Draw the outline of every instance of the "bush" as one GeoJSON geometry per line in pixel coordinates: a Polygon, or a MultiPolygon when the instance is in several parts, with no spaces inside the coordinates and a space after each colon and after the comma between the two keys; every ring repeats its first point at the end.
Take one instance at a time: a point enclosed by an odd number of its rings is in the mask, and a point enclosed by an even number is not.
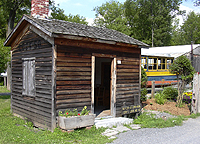
{"type": "Polygon", "coordinates": [[[164,96],[163,92],[158,92],[160,93],[156,93],[155,96],[155,102],[161,105],[163,105],[166,101],[165,94],[164,96]]]}
{"type": "Polygon", "coordinates": [[[148,92],[146,88],[147,83],[148,79],[145,71],[143,67],[141,67],[141,94],[140,101],[142,102],[147,100],[146,96],[148,92]]]}
{"type": "Polygon", "coordinates": [[[146,96],[148,92],[146,88],[142,88],[144,89],[141,89],[141,97],[140,98],[141,102],[148,100],[147,99],[147,97],[146,96]]]}
{"type": "Polygon", "coordinates": [[[165,87],[163,91],[163,95],[164,95],[166,99],[172,100],[176,100],[176,99],[178,95],[178,90],[176,88],[170,87],[165,87]]]}

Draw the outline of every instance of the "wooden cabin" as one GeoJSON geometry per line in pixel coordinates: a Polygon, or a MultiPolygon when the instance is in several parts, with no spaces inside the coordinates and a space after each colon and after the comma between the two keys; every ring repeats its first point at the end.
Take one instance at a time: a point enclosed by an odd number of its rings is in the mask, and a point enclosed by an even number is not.
{"type": "Polygon", "coordinates": [[[123,104],[130,105],[140,104],[140,71],[141,47],[148,47],[148,45],[117,31],[104,28],[99,28],[60,20],[48,19],[39,19],[24,15],[6,40],[4,45],[11,46],[12,58],[12,62],[11,66],[12,70],[11,99],[11,108],[14,115],[24,117],[33,122],[34,125],[52,130],[56,127],[56,117],[59,111],[63,111],[66,109],[72,109],[77,108],[79,112],[85,105],[93,113],[99,113],[96,111],[110,110],[109,115],[115,117],[122,116],[121,108],[123,104]]]}

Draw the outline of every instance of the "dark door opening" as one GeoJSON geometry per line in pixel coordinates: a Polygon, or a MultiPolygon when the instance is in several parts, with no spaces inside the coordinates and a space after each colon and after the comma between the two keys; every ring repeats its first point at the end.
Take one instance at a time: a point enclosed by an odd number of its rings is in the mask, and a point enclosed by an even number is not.
{"type": "Polygon", "coordinates": [[[95,86],[94,97],[94,102],[95,106],[94,111],[97,116],[99,115],[101,118],[101,116],[105,116],[110,115],[110,96],[111,78],[111,65],[112,59],[110,58],[96,58],[95,61],[95,83],[94,88],[95,86]]]}

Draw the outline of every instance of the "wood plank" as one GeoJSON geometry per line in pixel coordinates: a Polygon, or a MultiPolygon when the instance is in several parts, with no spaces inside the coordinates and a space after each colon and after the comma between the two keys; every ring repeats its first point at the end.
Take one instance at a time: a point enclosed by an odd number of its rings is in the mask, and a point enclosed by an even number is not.
{"type": "Polygon", "coordinates": [[[121,99],[132,98],[130,97],[135,98],[133,97],[138,96],[138,93],[135,92],[135,93],[123,95],[118,95],[117,94],[116,99],[121,99]]]}
{"type": "Polygon", "coordinates": [[[91,81],[56,81],[56,84],[59,85],[74,85],[87,84],[91,84],[91,81]]]}
{"type": "Polygon", "coordinates": [[[91,102],[91,98],[79,98],[77,99],[69,99],[61,100],[57,100],[56,103],[57,105],[62,104],[75,103],[89,102],[91,102]]]}
{"type": "Polygon", "coordinates": [[[139,72],[139,69],[117,69],[117,71],[118,73],[123,72],[139,72]]]}
{"type": "Polygon", "coordinates": [[[57,71],[59,72],[60,71],[68,71],[81,72],[85,72],[83,71],[88,72],[86,71],[90,72],[91,70],[90,66],[89,68],[87,67],[57,67],[57,71]]]}
{"type": "Polygon", "coordinates": [[[61,56],[57,58],[57,62],[88,62],[86,63],[91,62],[91,59],[89,58],[80,58],[74,57],[76,58],[72,57],[63,57],[61,56]]]}
{"type": "Polygon", "coordinates": [[[91,74],[91,72],[57,72],[57,76],[63,76],[67,75],[72,76],[80,76],[82,75],[86,76],[90,76],[91,74]]]}
{"type": "Polygon", "coordinates": [[[80,90],[84,89],[87,90],[91,89],[91,85],[87,85],[81,86],[81,85],[77,87],[73,85],[69,86],[58,86],[57,84],[56,90],[80,90]]]}
{"type": "Polygon", "coordinates": [[[118,69],[124,69],[122,68],[129,69],[139,69],[139,65],[119,65],[118,63],[117,68],[118,69]]]}
{"type": "Polygon", "coordinates": [[[118,91],[117,90],[116,95],[120,95],[131,94],[135,92],[139,92],[139,90],[128,90],[126,91],[118,91]]]}
{"type": "Polygon", "coordinates": [[[89,93],[92,91],[90,90],[61,90],[63,91],[58,91],[55,93],[59,95],[60,94],[66,94],[64,95],[69,94],[78,94],[89,93]]]}
{"type": "Polygon", "coordinates": [[[25,102],[23,105],[18,103],[18,100],[17,102],[13,101],[13,106],[17,107],[21,109],[23,109],[30,112],[42,115],[42,116],[46,116],[47,117],[51,116],[51,114],[40,110],[38,110],[32,107],[27,106],[25,102]]]}
{"type": "MultiPolygon", "coordinates": [[[[29,101],[24,102],[26,101],[18,101],[17,99],[13,99],[13,102],[16,103],[20,104],[26,107],[30,107],[40,111],[45,111],[43,112],[51,113],[51,109],[49,108],[42,107],[38,105],[32,104],[34,103],[29,103],[29,101]]],[[[26,109],[26,108],[25,107],[25,109],[26,109]]]]}
{"type": "Polygon", "coordinates": [[[62,80],[64,81],[69,80],[91,80],[91,77],[89,76],[72,76],[74,77],[70,76],[58,76],[56,77],[57,81],[62,80]]]}
{"type": "Polygon", "coordinates": [[[59,67],[60,66],[74,66],[72,67],[77,66],[81,66],[82,67],[87,66],[87,67],[91,66],[91,63],[80,63],[82,62],[76,63],[62,62],[57,62],[57,66],[59,67]]]}
{"type": "Polygon", "coordinates": [[[18,96],[20,95],[14,94],[13,95],[13,99],[16,99],[18,101],[24,101],[26,103],[30,103],[34,105],[36,105],[50,109],[51,108],[51,104],[43,103],[44,102],[33,101],[27,100],[22,97],[18,96]]]}
{"type": "Polygon", "coordinates": [[[128,73],[117,73],[118,76],[138,76],[139,78],[139,73],[134,73],[128,72],[130,73],[126,72],[128,73]]]}
{"type": "Polygon", "coordinates": [[[56,95],[56,99],[59,100],[66,99],[70,99],[83,98],[90,98],[91,96],[91,94],[89,93],[85,93],[87,94],[74,94],[60,95],[56,95]]]}
{"type": "Polygon", "coordinates": [[[72,46],[77,47],[88,48],[93,49],[97,49],[106,50],[104,51],[109,50],[123,52],[132,53],[136,53],[140,54],[140,49],[136,47],[134,48],[122,46],[119,46],[107,44],[90,42],[86,42],[74,40],[59,39],[55,38],[55,44],[58,45],[72,46]]]}
{"type": "Polygon", "coordinates": [[[67,109],[72,108],[76,107],[74,108],[78,107],[82,107],[91,105],[91,101],[88,102],[76,103],[65,104],[61,104],[57,105],[57,109],[63,109],[61,108],[65,109],[69,108],[67,109]]]}
{"type": "Polygon", "coordinates": [[[94,90],[95,76],[95,56],[92,56],[91,60],[92,58],[91,62],[92,61],[91,65],[92,63],[91,77],[91,113],[95,114],[94,113],[94,90]]]}
{"type": "Polygon", "coordinates": [[[138,88],[139,84],[137,83],[133,83],[135,84],[117,84],[117,88],[124,87],[133,87],[137,86],[138,88]]]}

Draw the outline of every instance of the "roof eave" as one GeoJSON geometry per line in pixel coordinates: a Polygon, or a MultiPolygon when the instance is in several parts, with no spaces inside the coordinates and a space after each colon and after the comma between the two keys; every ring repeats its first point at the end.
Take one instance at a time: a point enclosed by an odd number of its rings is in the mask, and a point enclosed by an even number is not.
{"type": "Polygon", "coordinates": [[[25,21],[29,22],[31,24],[46,34],[50,37],[52,37],[52,32],[49,31],[44,28],[37,23],[33,20],[30,19],[32,18],[30,18],[25,15],[23,15],[23,16],[12,31],[6,39],[4,43],[4,46],[11,46],[11,41],[12,43],[11,38],[13,37],[14,33],[16,33],[18,28],[19,28],[21,24],[25,21]]]}

